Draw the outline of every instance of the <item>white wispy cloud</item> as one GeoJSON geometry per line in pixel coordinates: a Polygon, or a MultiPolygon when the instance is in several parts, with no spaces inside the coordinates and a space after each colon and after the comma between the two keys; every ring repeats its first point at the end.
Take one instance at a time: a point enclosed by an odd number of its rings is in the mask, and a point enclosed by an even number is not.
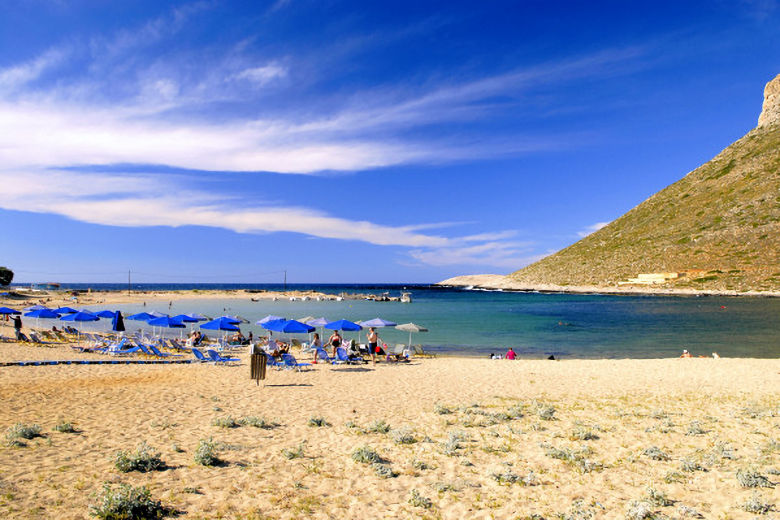
{"type": "Polygon", "coordinates": [[[245,69],[234,75],[233,78],[247,80],[260,87],[266,85],[274,80],[286,77],[289,69],[275,62],[273,62],[262,66],[245,69]]]}
{"type": "Polygon", "coordinates": [[[424,249],[412,249],[409,253],[413,258],[423,264],[434,266],[453,266],[457,265],[470,266],[488,266],[511,269],[517,269],[536,261],[545,255],[534,255],[534,243],[530,242],[508,241],[489,241],[474,245],[470,245],[460,240],[454,240],[452,244],[442,247],[435,247],[424,249]]]}
{"type": "Polygon", "coordinates": [[[497,96],[518,105],[529,90],[600,74],[611,74],[643,53],[639,48],[613,50],[461,81],[377,87],[334,98],[304,100],[293,107],[273,108],[260,97],[296,73],[294,58],[245,55],[247,44],[241,41],[223,59],[186,59],[162,52],[147,62],[137,57],[145,48],[164,43],[185,28],[187,21],[213,4],[201,2],[171,11],[138,27],[90,40],[86,52],[52,49],[34,59],[0,70],[0,183],[3,187],[0,208],[62,215],[75,220],[111,226],[211,226],[243,233],[293,232],[311,236],[409,248],[413,259],[429,265],[483,265],[514,268],[533,259],[530,243],[515,240],[513,231],[488,232],[450,238],[431,231],[452,223],[434,223],[397,226],[346,219],[321,211],[297,207],[235,205],[229,197],[201,190],[183,189],[174,175],[130,175],[65,171],[68,167],[101,167],[120,163],[147,164],[206,171],[317,174],[324,171],[350,172],[411,163],[435,163],[569,147],[567,136],[505,135],[498,139],[473,139],[445,132],[449,122],[478,120],[501,109],[497,96]],[[71,55],[92,56],[81,73],[65,75],[47,83],[37,80],[56,71],[71,55]],[[435,138],[415,131],[434,124],[442,128],[435,138]],[[220,109],[228,103],[244,108],[227,113],[220,109]]]}
{"type": "Polygon", "coordinates": [[[61,63],[67,53],[64,49],[50,49],[30,61],[17,64],[0,70],[0,94],[13,92],[33,81],[39,78],[44,72],[61,63]]]}
{"type": "Polygon", "coordinates": [[[577,232],[577,236],[581,237],[585,237],[601,229],[609,224],[611,222],[598,222],[588,226],[582,230],[577,232]]]}

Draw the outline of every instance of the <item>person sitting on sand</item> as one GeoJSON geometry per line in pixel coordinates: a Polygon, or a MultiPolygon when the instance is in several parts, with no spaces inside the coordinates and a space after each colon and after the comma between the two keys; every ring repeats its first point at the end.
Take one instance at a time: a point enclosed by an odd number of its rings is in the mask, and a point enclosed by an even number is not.
{"type": "Polygon", "coordinates": [[[681,354],[680,358],[691,358],[693,357],[691,353],[684,349],[682,354],[681,354]]]}
{"type": "Polygon", "coordinates": [[[505,359],[510,360],[515,360],[516,358],[516,354],[511,346],[509,348],[505,356],[505,359]]]}

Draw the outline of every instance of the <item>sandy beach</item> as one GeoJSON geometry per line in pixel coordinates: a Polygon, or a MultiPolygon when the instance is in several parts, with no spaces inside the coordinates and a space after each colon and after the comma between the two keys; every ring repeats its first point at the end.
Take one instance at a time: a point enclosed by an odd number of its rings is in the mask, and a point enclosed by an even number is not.
{"type": "MultiPolygon", "coordinates": [[[[184,518],[625,518],[627,513],[647,510],[675,518],[729,518],[755,518],[742,507],[758,491],[760,504],[779,504],[780,488],[743,488],[736,472],[754,472],[773,482],[780,481],[780,360],[704,359],[521,361],[452,358],[418,359],[405,365],[315,366],[304,372],[270,370],[264,385],[250,381],[247,354],[238,365],[40,366],[0,368],[0,425],[5,429],[19,422],[40,425],[42,436],[0,448],[0,509],[7,518],[85,518],[105,483],[146,485],[154,497],[184,518]],[[134,450],[144,441],[158,451],[166,466],[156,471],[121,473],[113,459],[119,450],[134,450]],[[222,462],[212,468],[197,464],[193,458],[200,440],[212,438],[222,462]],[[352,460],[356,449],[367,446],[385,461],[377,467],[352,460]],[[52,431],[61,422],[72,422],[78,433],[52,431]],[[259,419],[276,426],[261,429],[259,419]],[[321,417],[325,426],[309,425],[321,417]]],[[[36,347],[0,342],[0,360],[97,358],[97,354],[75,354],[66,346],[36,347]]]]}
{"type": "Polygon", "coordinates": [[[307,298],[313,300],[319,298],[323,300],[336,300],[336,295],[322,293],[314,291],[273,291],[255,292],[243,290],[179,290],[177,291],[109,291],[79,292],[75,298],[68,291],[36,292],[20,292],[21,297],[13,298],[0,298],[3,305],[17,306],[41,303],[50,307],[80,305],[113,304],[136,304],[140,303],[159,304],[187,300],[219,300],[223,299],[268,300],[286,300],[291,298],[300,299],[307,298]]]}

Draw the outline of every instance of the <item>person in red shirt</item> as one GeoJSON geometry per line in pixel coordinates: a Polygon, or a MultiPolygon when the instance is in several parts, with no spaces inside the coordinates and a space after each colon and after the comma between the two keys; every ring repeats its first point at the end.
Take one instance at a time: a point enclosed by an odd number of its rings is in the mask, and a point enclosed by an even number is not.
{"type": "Polygon", "coordinates": [[[513,347],[510,347],[507,352],[505,356],[505,358],[509,360],[513,360],[516,359],[516,354],[512,348],[513,347]]]}

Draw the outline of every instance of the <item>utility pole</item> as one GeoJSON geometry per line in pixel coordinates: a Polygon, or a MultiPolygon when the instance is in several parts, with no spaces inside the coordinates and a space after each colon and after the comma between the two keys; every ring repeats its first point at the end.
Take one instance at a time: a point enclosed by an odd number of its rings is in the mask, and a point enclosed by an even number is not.
{"type": "Polygon", "coordinates": [[[285,268],[284,273],[284,290],[286,293],[287,289],[287,271],[285,268]]]}
{"type": "Polygon", "coordinates": [[[131,272],[132,271],[128,270],[128,293],[132,292],[131,291],[131,272]]]}

